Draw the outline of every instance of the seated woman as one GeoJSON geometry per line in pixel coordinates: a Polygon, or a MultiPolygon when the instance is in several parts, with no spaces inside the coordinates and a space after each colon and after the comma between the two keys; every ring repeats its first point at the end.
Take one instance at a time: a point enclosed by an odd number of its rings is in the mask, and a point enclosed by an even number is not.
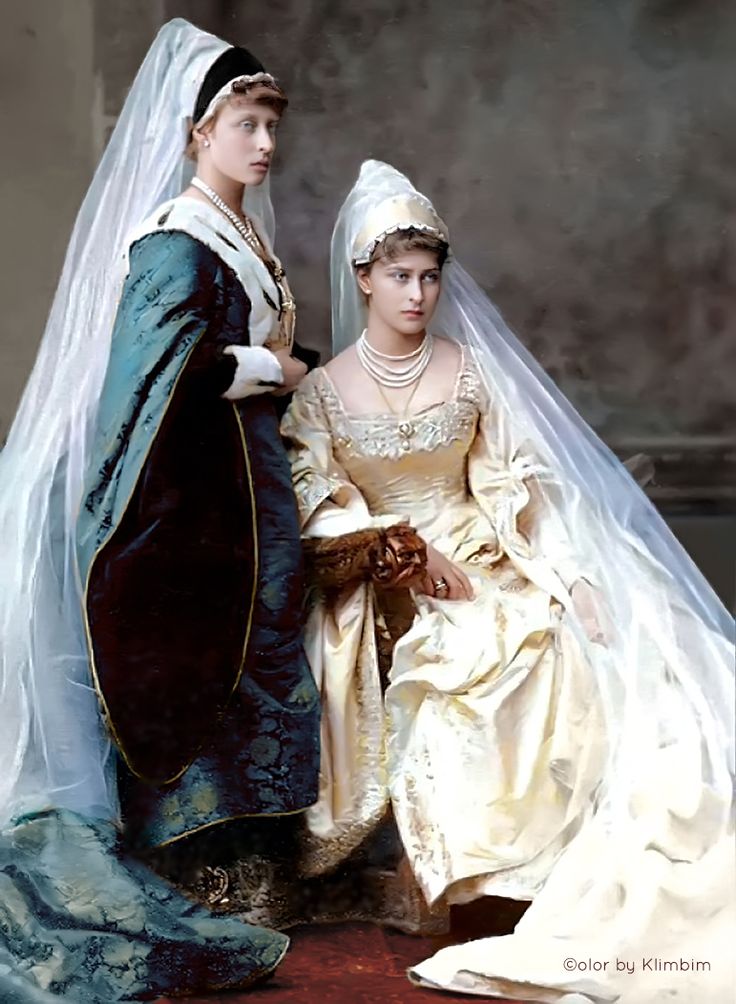
{"type": "Polygon", "coordinates": [[[611,455],[510,333],[484,295],[448,253],[448,230],[426,199],[388,165],[367,161],[339,216],[333,239],[333,360],[304,379],[284,420],[305,538],[327,538],[408,521],[426,544],[426,571],[413,582],[410,627],[396,642],[383,694],[375,625],[402,598],[363,578],[318,598],[309,617],[306,648],[324,701],[320,801],[306,813],[309,832],[305,871],[328,872],[373,834],[391,807],[409,866],[432,907],[491,896],[534,901],[513,935],[448,948],[415,970],[414,978],[430,986],[538,1001],[559,1000],[566,992],[586,992],[580,1000],[659,1000],[675,989],[683,1000],[713,998],[729,984],[725,939],[729,928],[733,647],[731,619],[623,466],[611,455]],[[709,962],[710,970],[670,972],[642,966],[642,958],[681,958],[709,962]],[[591,973],[584,965],[589,957],[609,964],[591,973]]]}

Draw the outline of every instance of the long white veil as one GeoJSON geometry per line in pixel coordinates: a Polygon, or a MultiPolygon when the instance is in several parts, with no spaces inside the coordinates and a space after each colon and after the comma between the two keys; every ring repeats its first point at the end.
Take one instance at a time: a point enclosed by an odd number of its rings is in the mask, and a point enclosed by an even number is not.
{"type": "MultiPolygon", "coordinates": [[[[554,541],[566,536],[580,574],[597,588],[600,610],[612,624],[608,645],[590,644],[572,610],[567,618],[594,668],[607,721],[608,763],[597,792],[598,817],[611,827],[629,818],[631,794],[651,753],[687,737],[695,741],[687,747],[700,752],[685,768],[697,774],[719,811],[714,814],[712,834],[728,823],[734,743],[734,628],[732,618],[622,463],[604,445],[511,332],[483,291],[451,255],[444,269],[441,298],[431,328],[470,346],[479,365],[494,415],[500,453],[507,458],[509,484],[534,469],[539,507],[530,543],[532,553],[548,555],[554,541]]],[[[337,352],[354,342],[365,325],[365,311],[351,263],[367,214],[391,196],[419,194],[402,174],[382,162],[366,161],[338,216],[332,243],[333,350],[337,352]]],[[[683,818],[697,811],[695,805],[681,805],[683,818]]]]}
{"type": "MultiPolygon", "coordinates": [[[[140,68],[76,220],[40,350],[0,462],[0,827],[21,813],[53,806],[107,818],[118,815],[114,765],[95,694],[90,686],[74,540],[92,429],[109,355],[111,334],[124,274],[125,236],[163,201],[180,193],[193,169],[184,156],[188,125],[204,75],[228,44],[178,18],[162,27],[140,68]]],[[[248,212],[260,218],[271,242],[274,219],[266,183],[245,194],[248,212]]]]}

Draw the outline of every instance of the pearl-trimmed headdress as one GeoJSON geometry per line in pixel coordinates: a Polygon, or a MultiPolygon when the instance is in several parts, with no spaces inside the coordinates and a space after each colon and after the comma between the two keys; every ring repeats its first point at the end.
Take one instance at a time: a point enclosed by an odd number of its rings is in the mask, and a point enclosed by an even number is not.
{"type": "Polygon", "coordinates": [[[195,128],[200,128],[215,115],[221,102],[234,93],[239,93],[238,85],[245,87],[260,84],[278,87],[276,80],[271,74],[264,71],[253,74],[245,74],[234,78],[221,87],[209,103],[204,113],[195,124],[195,128]]]}
{"type": "Polygon", "coordinates": [[[412,229],[432,234],[449,244],[449,230],[437,213],[429,200],[417,193],[402,194],[387,198],[367,213],[363,226],[354,243],[352,261],[354,266],[369,264],[376,247],[391,233],[412,229]]]}

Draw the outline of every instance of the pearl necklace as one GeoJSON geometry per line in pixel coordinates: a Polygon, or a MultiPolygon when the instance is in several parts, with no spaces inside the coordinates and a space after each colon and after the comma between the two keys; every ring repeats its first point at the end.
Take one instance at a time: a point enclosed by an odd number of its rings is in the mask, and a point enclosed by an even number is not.
{"type": "Polygon", "coordinates": [[[285,273],[279,261],[265,254],[265,250],[249,219],[236,214],[218,194],[197,176],[191,178],[191,185],[205,195],[209,200],[234,226],[246,244],[266,266],[272,275],[279,290],[281,305],[279,315],[282,321],[286,341],[289,346],[293,343],[296,305],[286,281],[285,273]]]}
{"type": "Polygon", "coordinates": [[[359,362],[376,383],[392,389],[404,388],[420,380],[430,362],[433,351],[433,338],[428,333],[418,348],[409,354],[397,356],[384,354],[369,344],[364,330],[357,341],[356,346],[359,362]],[[395,363],[405,363],[396,367],[395,363]]]}
{"type": "Polygon", "coordinates": [[[247,217],[242,218],[236,214],[216,192],[199,178],[196,176],[191,179],[191,185],[205,195],[222,214],[226,216],[237,230],[245,242],[262,258],[260,243],[251,224],[247,217]]]}

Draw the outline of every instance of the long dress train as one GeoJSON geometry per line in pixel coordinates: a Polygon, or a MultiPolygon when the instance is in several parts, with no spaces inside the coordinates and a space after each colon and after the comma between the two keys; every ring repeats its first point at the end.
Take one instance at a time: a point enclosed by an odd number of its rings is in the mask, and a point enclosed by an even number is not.
{"type": "MultiPolygon", "coordinates": [[[[315,872],[329,870],[370,833],[390,801],[412,868],[428,902],[464,902],[487,894],[534,900],[514,935],[446,949],[414,971],[413,978],[432,986],[531,1001],[558,1001],[568,992],[584,990],[590,1000],[613,1000],[626,989],[625,1000],[696,1000],[729,987],[729,966],[723,936],[731,920],[732,888],[730,808],[701,781],[702,737],[686,691],[659,669],[668,644],[656,623],[640,648],[656,673],[639,666],[643,678],[658,681],[649,698],[668,723],[643,754],[630,804],[630,827],[616,826],[598,809],[597,792],[612,738],[595,677],[607,671],[610,652],[601,644],[583,643],[567,623],[565,608],[572,582],[584,577],[565,527],[549,525],[544,553],[531,550],[523,521],[534,520],[533,459],[504,455],[497,423],[471,353],[465,352],[452,397],[402,421],[391,415],[348,415],[326,372],[319,369],[304,381],[284,422],[305,534],[329,536],[406,517],[423,537],[466,570],[475,588],[473,601],[450,602],[417,595],[415,622],[395,647],[389,687],[383,697],[378,677],[374,627],[378,612],[370,587],[362,585],[332,605],[320,604],[310,616],[306,645],[323,700],[321,799],[306,815],[311,837],[308,865],[315,872]],[[642,958],[666,961],[675,953],[710,964],[683,971],[642,969],[642,958]],[[638,962],[635,974],[615,969],[616,960],[638,962]],[[609,963],[603,970],[586,968],[587,960],[609,963]]],[[[701,639],[703,652],[727,645],[682,608],[676,630],[701,639]]]]}
{"type": "Polygon", "coordinates": [[[138,862],[121,857],[116,830],[111,823],[95,823],[66,811],[51,811],[24,818],[0,834],[0,1000],[5,1004],[48,1004],[61,998],[80,1004],[106,1004],[153,999],[162,995],[180,995],[248,987],[275,969],[289,947],[286,935],[241,923],[236,918],[218,917],[188,900],[138,862]]]}

